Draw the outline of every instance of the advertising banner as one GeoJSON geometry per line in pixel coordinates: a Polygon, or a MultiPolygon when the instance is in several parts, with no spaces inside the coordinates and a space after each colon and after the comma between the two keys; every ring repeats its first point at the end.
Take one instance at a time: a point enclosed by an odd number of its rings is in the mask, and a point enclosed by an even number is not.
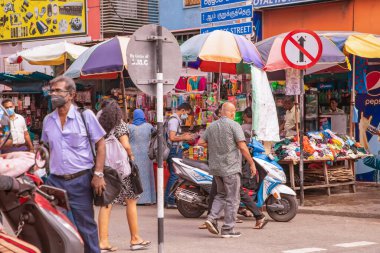
{"type": "Polygon", "coordinates": [[[359,122],[356,126],[356,137],[359,142],[373,154],[373,157],[366,158],[357,162],[357,176],[358,180],[367,181],[379,181],[380,161],[380,88],[380,71],[369,71],[366,77],[366,82],[367,94],[358,94],[356,97],[356,109],[358,110],[359,122]]]}
{"type": "Polygon", "coordinates": [[[62,1],[42,0],[14,0],[10,1],[3,1],[4,3],[0,7],[0,42],[6,42],[39,39],[53,37],[60,37],[76,35],[82,35],[86,34],[86,0],[66,0],[62,1]]]}
{"type": "Polygon", "coordinates": [[[201,13],[201,23],[204,24],[233,20],[248,18],[252,18],[253,14],[253,12],[252,5],[248,5],[248,6],[226,9],[201,13]]]}
{"type": "Polygon", "coordinates": [[[248,22],[244,23],[234,24],[231,25],[219,26],[204,28],[201,29],[201,33],[207,33],[211,32],[215,30],[222,30],[230,32],[234,34],[240,35],[244,35],[251,34],[252,32],[252,22],[248,22]]]}

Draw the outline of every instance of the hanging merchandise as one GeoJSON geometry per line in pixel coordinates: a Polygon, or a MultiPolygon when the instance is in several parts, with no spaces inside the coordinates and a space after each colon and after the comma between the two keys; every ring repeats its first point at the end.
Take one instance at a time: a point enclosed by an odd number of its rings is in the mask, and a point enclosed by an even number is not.
{"type": "Polygon", "coordinates": [[[275,103],[273,97],[269,84],[267,76],[265,72],[255,67],[251,67],[252,85],[252,112],[253,128],[259,140],[264,141],[279,141],[279,127],[275,103]]]}
{"type": "Polygon", "coordinates": [[[300,70],[292,68],[285,70],[286,76],[286,83],[285,94],[288,95],[300,95],[301,79],[301,74],[300,70]]]}

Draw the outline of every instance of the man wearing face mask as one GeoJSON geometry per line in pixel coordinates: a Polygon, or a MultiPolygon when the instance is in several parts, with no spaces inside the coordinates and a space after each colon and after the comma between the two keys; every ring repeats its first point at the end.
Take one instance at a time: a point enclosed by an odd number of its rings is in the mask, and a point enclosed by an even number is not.
{"type": "Polygon", "coordinates": [[[12,146],[4,149],[1,153],[8,153],[18,151],[27,151],[34,152],[34,148],[27,128],[26,122],[23,116],[15,113],[15,107],[13,101],[10,99],[4,99],[2,102],[3,107],[6,109],[9,116],[10,122],[10,127],[12,139],[12,146]]]}
{"type": "Polygon", "coordinates": [[[195,139],[195,135],[188,133],[182,133],[181,128],[181,122],[187,119],[188,114],[192,113],[192,109],[189,103],[182,103],[177,109],[177,110],[169,119],[167,123],[167,140],[170,146],[170,153],[167,160],[170,175],[166,186],[165,195],[165,206],[170,209],[177,208],[175,204],[175,199],[173,195],[169,196],[170,189],[177,179],[178,178],[174,171],[174,170],[171,158],[182,158],[182,151],[181,146],[183,141],[191,141],[195,139]]]}
{"type": "Polygon", "coordinates": [[[85,249],[85,253],[99,253],[98,229],[94,219],[93,198],[93,192],[96,192],[99,196],[106,187],[103,172],[105,157],[105,142],[104,138],[105,132],[99,123],[92,111],[86,109],[83,113],[84,121],[81,114],[73,103],[76,92],[76,87],[74,82],[71,78],[60,76],[50,81],[50,89],[49,93],[53,107],[56,108],[53,112],[46,116],[43,124],[42,141],[48,145],[50,149],[50,173],[47,184],[66,190],[68,195],[73,215],[74,221],[84,242],[85,249]],[[96,155],[95,164],[90,145],[95,145],[96,149],[96,155]],[[87,125],[88,135],[87,132],[85,124],[87,125]]]}

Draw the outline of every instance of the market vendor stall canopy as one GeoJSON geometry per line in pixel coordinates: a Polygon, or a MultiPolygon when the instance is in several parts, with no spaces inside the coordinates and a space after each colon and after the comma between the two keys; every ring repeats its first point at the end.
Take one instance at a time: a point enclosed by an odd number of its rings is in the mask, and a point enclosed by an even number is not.
{"type": "Polygon", "coordinates": [[[4,84],[12,88],[13,91],[18,92],[23,92],[27,91],[32,92],[41,92],[41,87],[51,80],[53,77],[40,72],[32,72],[34,73],[26,72],[19,72],[15,74],[4,73],[0,73],[0,83],[4,84]]]}
{"type": "Polygon", "coordinates": [[[197,35],[191,38],[181,45],[181,51],[183,60],[189,67],[199,69],[205,72],[213,72],[235,74],[250,73],[250,67],[246,64],[252,64],[258,68],[263,69],[264,64],[258,51],[253,43],[240,35],[236,35],[226,31],[217,30],[209,33],[197,35]]]}
{"type": "MultiPolygon", "coordinates": [[[[265,63],[264,70],[271,72],[290,68],[284,60],[283,60],[281,52],[281,46],[284,39],[287,33],[272,37],[256,43],[257,48],[261,55],[265,63]]],[[[329,39],[319,34],[321,40],[323,49],[321,57],[316,65],[306,70],[306,74],[317,72],[346,62],[346,57],[340,49],[329,39]]]]}
{"type": "Polygon", "coordinates": [[[130,39],[128,37],[120,36],[115,37],[98,44],[91,47],[80,56],[69,68],[63,75],[73,78],[90,79],[116,79],[122,74],[123,70],[127,70],[126,50],[130,39]]]}
{"type": "Polygon", "coordinates": [[[89,48],[77,45],[65,41],[63,42],[48,45],[40,46],[21,51],[9,57],[8,60],[11,63],[19,63],[24,60],[33,65],[61,65],[66,63],[66,59],[75,60],[84,52],[89,48]]]}

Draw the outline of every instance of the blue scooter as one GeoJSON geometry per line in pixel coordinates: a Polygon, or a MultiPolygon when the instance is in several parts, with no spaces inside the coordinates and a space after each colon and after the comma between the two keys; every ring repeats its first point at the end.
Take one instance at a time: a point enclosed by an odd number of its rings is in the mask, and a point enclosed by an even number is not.
{"type": "MultiPolygon", "coordinates": [[[[256,198],[257,206],[261,207],[265,205],[269,216],[275,221],[284,222],[290,221],[296,216],[298,208],[298,203],[296,199],[296,193],[289,187],[285,185],[286,181],[286,176],[281,166],[276,162],[264,153],[265,149],[261,143],[251,138],[250,144],[248,144],[259,175],[259,180],[256,198]]],[[[208,209],[208,202],[213,176],[209,174],[209,168],[207,162],[197,161],[188,159],[172,158],[175,172],[178,176],[178,179],[171,189],[171,193],[175,194],[178,210],[184,217],[191,218],[198,218],[208,209]]],[[[247,163],[245,166],[249,166],[247,163]]]]}

